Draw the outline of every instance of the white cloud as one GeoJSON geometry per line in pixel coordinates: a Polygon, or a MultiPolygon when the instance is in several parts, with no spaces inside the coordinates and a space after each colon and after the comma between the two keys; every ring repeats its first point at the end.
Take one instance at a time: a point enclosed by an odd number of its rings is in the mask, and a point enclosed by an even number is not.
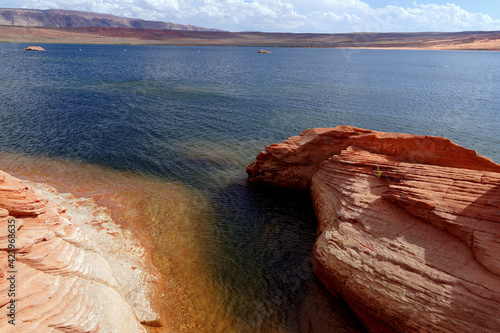
{"type": "Polygon", "coordinates": [[[380,32],[403,31],[449,31],[472,30],[500,30],[500,20],[494,20],[488,14],[470,12],[452,3],[441,5],[414,2],[411,7],[405,7],[394,4],[379,8],[372,8],[367,2],[359,0],[0,0],[0,7],[17,7],[45,9],[50,8],[72,9],[108,13],[115,15],[198,25],[235,31],[251,30],[309,32],[334,32],[367,31],[380,32]]]}
{"type": "Polygon", "coordinates": [[[410,8],[406,8],[394,6],[387,6],[381,9],[376,9],[371,17],[378,25],[380,31],[449,31],[472,30],[493,30],[500,29],[500,20],[494,20],[488,15],[480,13],[471,13],[454,4],[448,3],[444,5],[430,4],[421,4],[415,3],[415,7],[410,8]]]}

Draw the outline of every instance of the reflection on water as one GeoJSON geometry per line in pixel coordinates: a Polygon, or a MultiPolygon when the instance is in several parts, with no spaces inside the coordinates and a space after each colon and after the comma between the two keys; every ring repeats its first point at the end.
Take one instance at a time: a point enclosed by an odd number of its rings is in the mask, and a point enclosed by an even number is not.
{"type": "Polygon", "coordinates": [[[355,332],[359,330],[357,322],[343,304],[330,295],[313,274],[309,256],[315,237],[314,214],[304,193],[267,188],[247,187],[245,183],[234,183],[209,194],[162,179],[126,171],[119,171],[63,159],[36,157],[18,154],[0,153],[0,169],[20,178],[49,184],[60,191],[93,198],[97,203],[110,209],[114,219],[125,227],[133,230],[138,237],[148,244],[155,263],[164,277],[165,291],[162,300],[166,328],[148,328],[152,332],[355,332]]]}

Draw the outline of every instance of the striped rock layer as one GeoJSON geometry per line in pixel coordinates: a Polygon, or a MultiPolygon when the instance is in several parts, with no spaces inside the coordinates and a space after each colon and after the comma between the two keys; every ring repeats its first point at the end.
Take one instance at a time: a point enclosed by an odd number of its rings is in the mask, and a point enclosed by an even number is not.
{"type": "Polygon", "coordinates": [[[40,184],[28,184],[0,171],[0,332],[147,332],[142,324],[160,326],[160,310],[158,302],[161,291],[161,278],[145,249],[130,232],[121,228],[113,222],[107,210],[98,206],[90,199],[77,198],[68,194],[59,194],[51,187],[40,184]],[[16,306],[13,314],[12,302],[16,306]]]}
{"type": "Polygon", "coordinates": [[[346,126],[332,128],[307,130],[278,144],[269,145],[247,169],[249,181],[309,190],[318,220],[318,235],[312,254],[314,271],[332,293],[344,299],[371,332],[500,332],[500,165],[444,138],[438,137],[377,132],[346,126]]]}

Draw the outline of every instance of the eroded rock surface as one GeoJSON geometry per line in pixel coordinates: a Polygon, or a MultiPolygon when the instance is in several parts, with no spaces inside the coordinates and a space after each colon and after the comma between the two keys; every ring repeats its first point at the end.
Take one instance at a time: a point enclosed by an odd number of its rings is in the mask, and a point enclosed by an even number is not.
{"type": "Polygon", "coordinates": [[[77,198],[71,195],[58,193],[49,186],[33,183],[25,183],[5,173],[0,171],[0,282],[1,332],[146,332],[143,324],[160,325],[160,310],[158,302],[161,291],[161,278],[145,249],[130,232],[121,228],[113,222],[107,210],[98,206],[90,199],[77,198]],[[15,317],[6,316],[12,313],[8,307],[15,300],[15,317]],[[15,261],[7,255],[15,252],[15,261]],[[8,322],[15,318],[15,326],[8,322]],[[14,237],[15,243],[9,242],[14,237]]]}
{"type": "Polygon", "coordinates": [[[500,165],[444,138],[377,132],[344,126],[334,128],[305,130],[301,135],[267,147],[247,169],[250,182],[261,182],[296,188],[309,189],[318,219],[318,236],[312,254],[315,272],[331,292],[343,297],[371,332],[500,332],[500,165]]]}
{"type": "Polygon", "coordinates": [[[39,46],[29,46],[24,49],[26,51],[45,51],[45,49],[43,47],[39,46]]]}

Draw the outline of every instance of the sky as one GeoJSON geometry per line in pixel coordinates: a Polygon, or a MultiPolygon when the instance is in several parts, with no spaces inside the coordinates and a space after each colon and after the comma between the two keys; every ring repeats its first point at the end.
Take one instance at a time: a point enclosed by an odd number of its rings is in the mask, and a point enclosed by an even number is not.
{"type": "Polygon", "coordinates": [[[231,31],[298,32],[323,33],[362,32],[390,32],[453,31],[500,30],[500,0],[422,0],[418,1],[408,0],[243,0],[0,0],[0,8],[61,9],[79,10],[111,14],[122,16],[194,25],[231,31]]]}

